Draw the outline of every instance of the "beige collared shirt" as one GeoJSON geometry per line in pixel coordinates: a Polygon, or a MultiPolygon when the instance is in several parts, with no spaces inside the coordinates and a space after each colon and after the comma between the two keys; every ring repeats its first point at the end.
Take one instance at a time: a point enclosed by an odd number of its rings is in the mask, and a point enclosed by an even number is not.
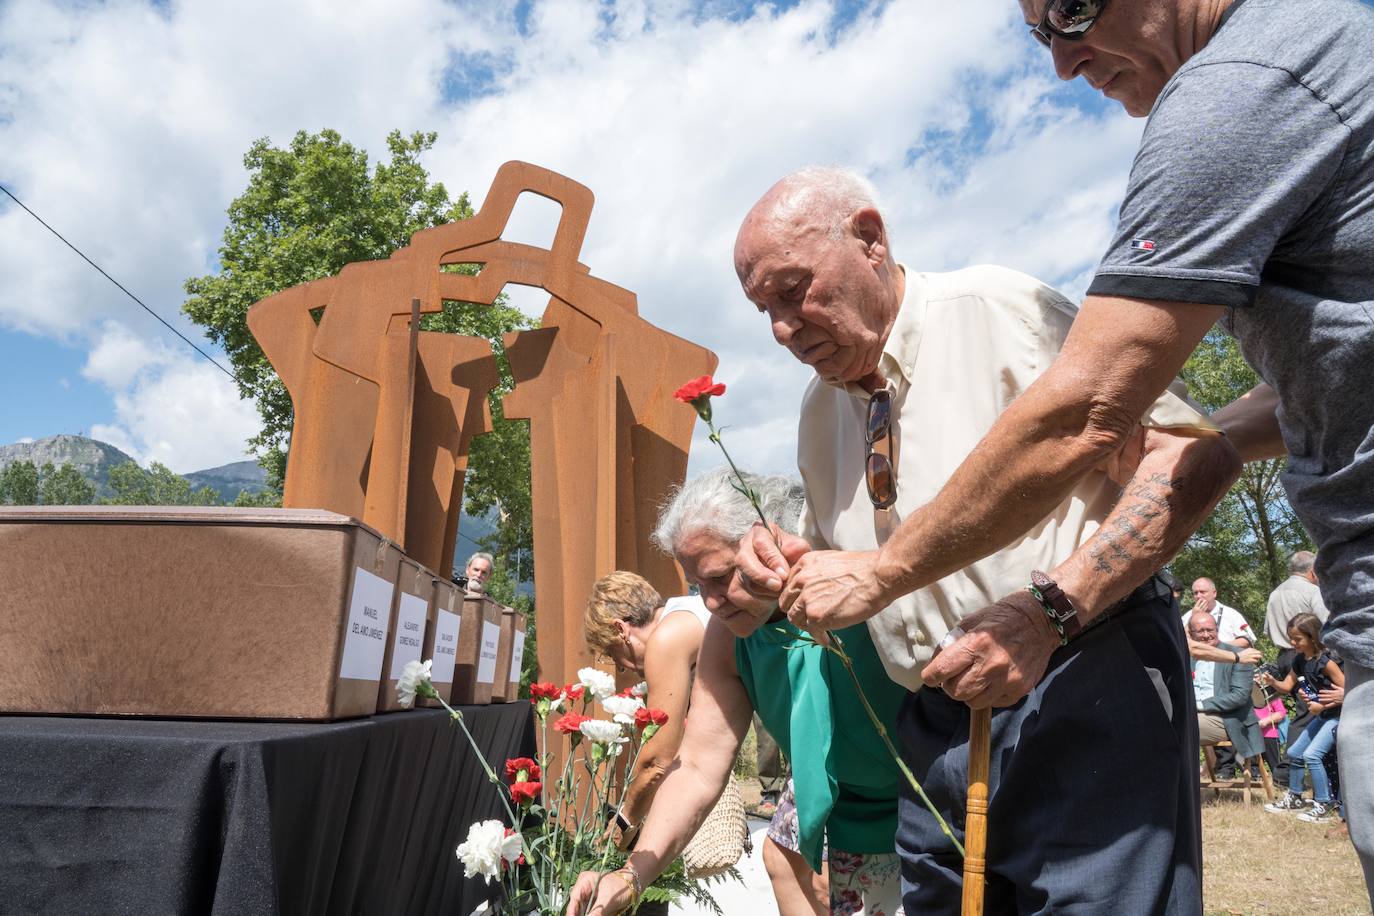
{"type": "MultiPolygon", "coordinates": [[[[880,547],[902,519],[933,498],[1013,399],[1022,392],[1056,359],[1077,308],[1053,289],[1024,274],[1000,267],[977,266],[946,274],[907,273],[904,302],[886,344],[878,370],[893,391],[893,438],[898,500],[889,511],[873,509],[864,479],[868,393],[856,385],[838,386],[813,380],[804,395],[799,426],[798,463],[807,494],[801,532],[815,548],[870,550],[880,547]]],[[[1050,570],[1093,534],[1118,498],[1119,488],[1102,472],[1093,472],[1044,520],[1014,544],[895,602],[868,621],[871,634],[891,678],[913,690],[920,684],[920,672],[942,638],[963,617],[1026,585],[1032,569],[1050,570]]],[[[1144,426],[1217,430],[1178,381],[1141,418],[1144,426]]]]}

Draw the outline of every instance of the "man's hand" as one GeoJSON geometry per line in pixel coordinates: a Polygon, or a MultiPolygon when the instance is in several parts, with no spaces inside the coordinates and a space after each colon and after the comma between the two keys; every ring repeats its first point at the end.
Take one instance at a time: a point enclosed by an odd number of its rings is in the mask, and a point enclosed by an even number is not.
{"type": "MultiPolygon", "coordinates": [[[[760,524],[755,524],[740,541],[736,558],[736,580],[750,599],[777,600],[795,562],[812,548],[803,538],[786,533],[775,525],[765,528],[760,524]]],[[[731,598],[737,607],[743,605],[731,598]]]]}
{"type": "Polygon", "coordinates": [[[630,906],[632,895],[629,882],[614,872],[602,873],[590,871],[581,873],[569,893],[567,916],[610,916],[623,912],[630,906]]]}
{"type": "Polygon", "coordinates": [[[867,620],[892,602],[885,592],[877,574],[879,551],[812,551],[798,558],[779,598],[780,605],[795,626],[813,633],[844,628],[867,620]]]}
{"type": "Polygon", "coordinates": [[[1263,660],[1263,655],[1258,649],[1248,647],[1238,650],[1239,661],[1241,664],[1254,665],[1260,664],[1263,660]]]}
{"type": "Polygon", "coordinates": [[[1325,708],[1343,703],[1344,695],[1344,687],[1331,686],[1333,687],[1320,690],[1318,695],[1320,703],[1325,708]]]}
{"type": "Polygon", "coordinates": [[[1039,601],[1025,591],[1016,591],[994,604],[964,618],[952,635],[961,630],[963,635],[939,652],[923,670],[922,677],[927,686],[942,688],[951,697],[975,709],[1010,706],[1029,693],[1044,675],[1050,656],[1060,645],[1060,638],[1039,601]]]}

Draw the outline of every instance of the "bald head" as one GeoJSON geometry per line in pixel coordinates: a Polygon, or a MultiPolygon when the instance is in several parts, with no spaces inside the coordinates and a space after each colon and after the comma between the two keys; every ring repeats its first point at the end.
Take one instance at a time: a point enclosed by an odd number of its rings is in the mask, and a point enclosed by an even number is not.
{"type": "Polygon", "coordinates": [[[1216,645],[1218,641],[1218,630],[1216,622],[1209,613],[1202,611],[1195,611],[1189,617],[1188,626],[1189,636],[1194,640],[1209,645],[1216,645]]]}
{"type": "Polygon", "coordinates": [[[872,186],[859,175],[839,168],[809,168],[792,173],[773,185],[746,215],[735,241],[734,262],[744,293],[759,311],[768,315],[774,339],[828,382],[856,382],[872,378],[904,295],[904,276],[891,256],[884,220],[879,212],[872,186]]]}

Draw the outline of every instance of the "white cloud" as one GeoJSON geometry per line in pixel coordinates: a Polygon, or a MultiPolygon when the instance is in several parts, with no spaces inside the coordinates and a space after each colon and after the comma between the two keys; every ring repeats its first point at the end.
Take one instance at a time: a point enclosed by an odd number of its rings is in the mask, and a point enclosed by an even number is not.
{"type": "Polygon", "coordinates": [[[107,387],[113,395],[115,410],[113,422],[92,425],[91,436],[118,447],[143,463],[158,461],[175,471],[183,473],[244,459],[245,440],[258,431],[258,417],[252,405],[239,399],[236,388],[222,372],[199,357],[157,342],[140,339],[118,322],[106,322],[82,370],[82,375],[107,387]]]}
{"type": "MultiPolygon", "coordinates": [[[[843,24],[832,2],[806,0],[788,9],[676,0],[534,0],[520,23],[512,3],[374,0],[349,5],[348,14],[319,1],[173,4],[166,10],[131,0],[92,5],[13,0],[0,6],[0,179],[150,304],[193,336],[197,332],[176,315],[183,279],[211,270],[228,203],[246,184],[240,156],[258,136],[283,145],[296,130],[332,127],[376,157],[390,128],[438,130],[441,142],[426,161],[434,178],[480,202],[499,163],[524,158],[590,186],[598,197],[582,258],[597,275],[638,292],[641,313],[662,327],[715,349],[731,392],[720,408],[740,460],[763,471],[787,469],[795,452],[792,418],[808,373],[772,344],[766,326],[739,293],[729,257],[739,219],[770,183],[794,168],[817,162],[847,164],[871,176],[888,202],[896,254],[918,271],[991,261],[1018,267],[1080,293],[1108,235],[1139,127],[1119,114],[1068,104],[1038,47],[1025,37],[1013,0],[967,0],[959,7],[958,40],[931,24],[929,5],[915,0],[871,3],[843,24]],[[445,100],[455,86],[476,92],[464,101],[445,100]]],[[[116,415],[97,432],[137,455],[183,469],[235,459],[257,423],[213,367],[200,361],[20,211],[0,210],[0,324],[88,346],[84,375],[114,392],[116,415]]],[[[540,209],[521,206],[511,235],[534,235],[540,209]]],[[[718,460],[697,446],[693,468],[718,460]]]]}
{"type": "Polygon", "coordinates": [[[28,444],[33,442],[36,440],[32,437],[28,436],[23,436],[25,437],[20,437],[17,441],[18,444],[28,444]]]}

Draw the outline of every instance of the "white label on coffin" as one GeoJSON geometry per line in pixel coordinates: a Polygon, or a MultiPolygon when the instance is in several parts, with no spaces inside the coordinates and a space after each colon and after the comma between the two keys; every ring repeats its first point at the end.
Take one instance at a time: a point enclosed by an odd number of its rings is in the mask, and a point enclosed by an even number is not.
{"type": "Polygon", "coordinates": [[[479,661],[476,676],[477,683],[494,684],[496,671],[497,656],[500,634],[500,629],[499,625],[483,621],[482,636],[479,661]]]}
{"type": "Polygon", "coordinates": [[[355,572],[339,676],[345,678],[378,681],[381,677],[391,606],[396,586],[386,580],[358,567],[355,572]]]}
{"type": "Polygon", "coordinates": [[[525,632],[516,629],[514,637],[509,684],[518,685],[521,677],[525,639],[525,632]]]}
{"type": "Polygon", "coordinates": [[[397,629],[394,639],[390,679],[397,679],[401,677],[407,663],[419,660],[423,649],[423,642],[428,606],[428,602],[420,597],[402,591],[398,611],[397,629]]]}
{"type": "Polygon", "coordinates": [[[437,614],[431,682],[437,684],[448,684],[453,682],[456,659],[456,653],[461,619],[459,615],[439,609],[437,614]]]}

